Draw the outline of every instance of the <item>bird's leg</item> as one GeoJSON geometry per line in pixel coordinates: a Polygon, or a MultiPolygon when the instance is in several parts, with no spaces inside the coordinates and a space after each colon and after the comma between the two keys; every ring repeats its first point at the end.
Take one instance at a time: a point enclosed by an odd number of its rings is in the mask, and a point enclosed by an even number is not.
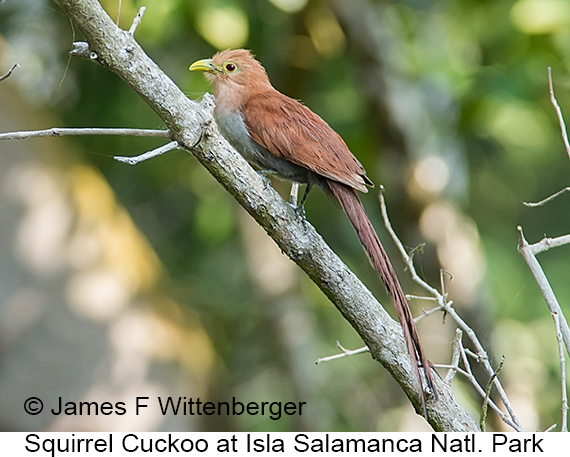
{"type": "Polygon", "coordinates": [[[275,170],[267,169],[263,169],[261,170],[256,170],[256,172],[261,178],[264,184],[264,189],[267,189],[268,187],[272,187],[272,183],[270,179],[267,177],[269,176],[276,173],[276,171],[275,170]]]}
{"type": "Polygon", "coordinates": [[[297,205],[300,183],[297,182],[293,182],[291,187],[290,194],[289,203],[292,205],[297,205]]]}
{"type": "Polygon", "coordinates": [[[294,205],[293,203],[290,203],[293,208],[294,209],[297,216],[302,218],[305,219],[306,214],[305,212],[304,205],[307,199],[309,193],[312,187],[312,184],[307,184],[302,198],[298,205],[294,205]]]}

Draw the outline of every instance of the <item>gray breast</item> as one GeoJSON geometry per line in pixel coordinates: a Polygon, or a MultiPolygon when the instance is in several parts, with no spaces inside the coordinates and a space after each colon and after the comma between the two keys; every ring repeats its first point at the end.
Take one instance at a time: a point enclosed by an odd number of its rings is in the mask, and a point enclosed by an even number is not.
{"type": "Polygon", "coordinates": [[[269,170],[275,173],[279,177],[283,179],[304,183],[317,184],[322,184],[323,179],[319,176],[307,169],[283,159],[277,157],[272,154],[265,148],[253,140],[250,135],[241,113],[224,114],[215,113],[218,126],[221,133],[236,150],[253,166],[259,170],[269,170]]]}

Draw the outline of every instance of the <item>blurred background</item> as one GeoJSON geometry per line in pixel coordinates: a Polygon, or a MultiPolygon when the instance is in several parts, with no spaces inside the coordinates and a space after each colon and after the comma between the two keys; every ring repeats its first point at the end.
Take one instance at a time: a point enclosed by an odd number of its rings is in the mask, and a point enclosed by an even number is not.
{"type": "MultiPolygon", "coordinates": [[[[315,359],[338,352],[335,341],[350,349],[363,345],[356,333],[322,294],[191,155],[178,150],[133,167],[114,161],[112,155],[137,155],[162,145],[164,140],[119,137],[69,137],[0,142],[0,430],[277,431],[399,431],[430,430],[386,372],[366,354],[317,365],[315,359]],[[303,416],[286,416],[277,421],[258,416],[163,416],[156,410],[135,416],[135,396],[199,397],[204,401],[306,401],[303,416]],[[47,413],[61,395],[65,401],[126,402],[127,415],[57,417],[47,413]],[[30,396],[42,397],[47,410],[33,417],[24,413],[23,402],[30,396]]],[[[225,48],[249,47],[264,64],[275,88],[306,103],[340,133],[376,185],[384,185],[392,224],[408,249],[427,243],[415,259],[419,274],[438,289],[440,267],[454,275],[445,287],[460,314],[476,332],[496,365],[504,354],[503,384],[525,430],[542,430],[560,421],[560,377],[554,325],[536,284],[517,249],[519,223],[530,243],[570,232],[569,194],[537,209],[526,208],[522,201],[538,201],[569,185],[570,167],[548,92],[547,67],[552,66],[556,95],[564,112],[570,112],[570,2],[563,0],[374,1],[370,0],[122,0],[120,26],[127,30],[140,5],[148,8],[135,36],[144,49],[192,100],[211,90],[203,75],[188,72],[189,64],[225,48]]],[[[67,57],[73,41],[82,38],[54,2],[47,0],[9,0],[0,5],[0,75],[17,62],[21,67],[0,84],[0,128],[2,132],[60,127],[115,127],[164,128],[159,119],[119,78],[90,61],[67,57]]],[[[343,213],[317,190],[306,204],[307,218],[393,315],[392,306],[343,213]]],[[[449,363],[455,323],[436,314],[418,324],[422,340],[433,363],[449,363]]],[[[569,246],[539,256],[562,307],[570,314],[569,246]]],[[[408,293],[423,294],[411,282],[380,218],[376,189],[361,197],[408,293]]],[[[452,385],[463,406],[478,418],[482,399],[459,375],[452,385]]],[[[116,20],[119,0],[102,0],[103,7],[116,20]]],[[[502,431],[506,427],[491,413],[487,427],[502,431]]],[[[412,301],[415,315],[432,303],[412,301]]],[[[286,196],[290,185],[275,181],[274,186],[286,196]]]]}

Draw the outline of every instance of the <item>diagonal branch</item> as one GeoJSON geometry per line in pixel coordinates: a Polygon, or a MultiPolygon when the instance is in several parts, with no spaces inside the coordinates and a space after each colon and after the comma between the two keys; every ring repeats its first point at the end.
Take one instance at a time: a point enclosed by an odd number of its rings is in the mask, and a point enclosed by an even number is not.
{"type": "MultiPolygon", "coordinates": [[[[361,336],[374,358],[386,368],[401,386],[416,408],[420,408],[420,399],[400,325],[391,318],[368,290],[327,245],[309,223],[297,217],[295,213],[272,188],[267,188],[261,178],[219,134],[213,120],[213,104],[210,97],[205,97],[200,104],[190,101],[144,52],[129,33],[119,29],[96,0],[55,0],[88,40],[89,57],[120,77],[143,98],[164,122],[171,133],[169,138],[192,153],[256,220],[276,242],[284,253],[300,266],[330,299],[361,336]]],[[[479,429],[476,422],[459,404],[448,387],[438,381],[439,402],[428,404],[428,421],[437,431],[474,431],[479,429]]]]}

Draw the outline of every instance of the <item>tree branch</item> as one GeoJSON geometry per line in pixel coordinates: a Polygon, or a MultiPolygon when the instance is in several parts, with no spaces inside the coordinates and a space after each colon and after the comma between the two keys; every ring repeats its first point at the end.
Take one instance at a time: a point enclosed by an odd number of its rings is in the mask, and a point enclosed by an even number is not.
{"type": "MultiPolygon", "coordinates": [[[[525,260],[533,275],[549,308],[550,312],[558,316],[560,324],[560,330],[568,353],[570,353],[570,329],[560,306],[550,284],[535,255],[533,247],[534,245],[530,245],[525,238],[521,226],[517,227],[519,234],[519,240],[518,249],[525,260]]],[[[536,251],[540,252],[545,249],[540,248],[536,251]]]]}
{"type": "MultiPolygon", "coordinates": [[[[400,325],[393,320],[361,282],[344,264],[328,246],[308,222],[296,216],[292,208],[271,188],[267,188],[260,177],[245,161],[219,134],[213,120],[213,102],[206,96],[200,104],[190,101],[142,50],[130,33],[118,29],[96,0],[55,0],[87,39],[90,58],[118,75],[141,96],[165,123],[170,132],[170,138],[192,153],[256,220],[276,242],[284,253],[300,266],[330,299],[356,330],[370,349],[372,356],[386,368],[401,386],[416,408],[420,410],[420,400],[400,325]]],[[[479,431],[476,421],[458,404],[449,387],[438,381],[439,402],[428,402],[428,421],[436,431],[479,431]]]]}
{"type": "Polygon", "coordinates": [[[121,128],[51,128],[51,129],[32,131],[27,131],[0,133],[0,140],[19,140],[32,138],[47,137],[74,136],[98,136],[102,135],[107,136],[129,136],[148,137],[169,138],[171,133],[167,130],[137,129],[121,128]]]}

